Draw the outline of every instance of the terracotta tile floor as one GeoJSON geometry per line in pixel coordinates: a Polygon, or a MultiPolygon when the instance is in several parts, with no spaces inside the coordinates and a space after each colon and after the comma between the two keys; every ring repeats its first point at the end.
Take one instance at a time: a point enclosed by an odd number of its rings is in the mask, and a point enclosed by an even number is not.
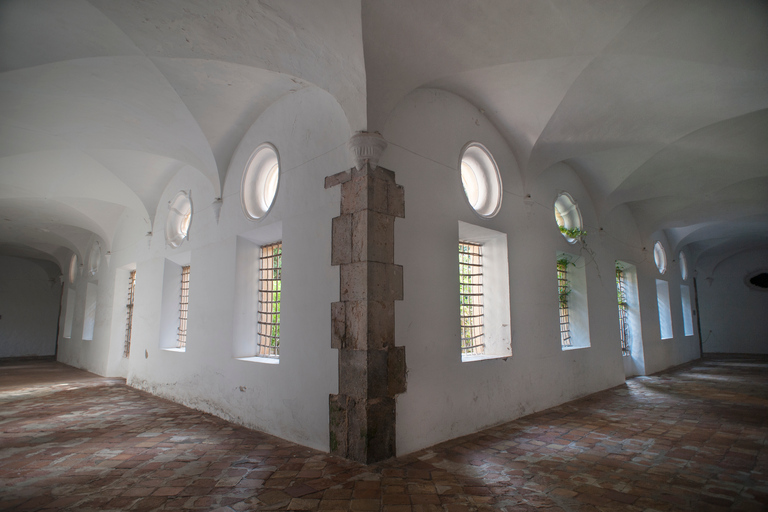
{"type": "Polygon", "coordinates": [[[117,379],[103,379],[53,362],[0,364],[0,510],[393,510],[432,510],[667,511],[768,511],[768,358],[721,357],[699,361],[660,375],[632,379],[622,386],[407,456],[366,467],[247,429],[130,388],[117,379]]]}

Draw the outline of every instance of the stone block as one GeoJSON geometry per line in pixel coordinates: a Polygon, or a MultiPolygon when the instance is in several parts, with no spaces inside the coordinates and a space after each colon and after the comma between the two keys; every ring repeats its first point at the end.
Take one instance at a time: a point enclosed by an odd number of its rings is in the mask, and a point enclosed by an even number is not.
{"type": "Polygon", "coordinates": [[[328,189],[340,184],[344,183],[350,180],[352,176],[351,170],[346,170],[326,177],[324,181],[324,188],[328,189]]]}
{"type": "Polygon", "coordinates": [[[385,214],[369,211],[367,212],[368,244],[368,251],[367,260],[385,263],[394,263],[394,217],[385,214]]]}
{"type": "Polygon", "coordinates": [[[331,453],[338,456],[346,457],[348,450],[348,445],[347,441],[348,429],[347,408],[348,410],[348,397],[341,395],[335,395],[331,394],[329,397],[329,445],[331,453]]]}
{"type": "Polygon", "coordinates": [[[394,346],[395,334],[395,309],[393,301],[367,301],[367,348],[370,350],[378,350],[387,349],[394,346]]]}
{"type": "Polygon", "coordinates": [[[367,334],[368,330],[368,305],[367,301],[347,301],[347,310],[345,330],[346,334],[346,348],[353,350],[367,350],[368,338],[367,334]]]}
{"type": "Polygon", "coordinates": [[[332,348],[341,349],[346,347],[346,303],[342,302],[335,302],[331,304],[332,322],[332,331],[331,346],[332,348]]]}
{"type": "Polygon", "coordinates": [[[395,183],[395,173],[388,169],[378,166],[373,169],[370,169],[368,173],[371,177],[390,183],[395,183]]]}
{"type": "Polygon", "coordinates": [[[347,409],[348,426],[347,435],[347,458],[363,463],[368,463],[369,459],[368,454],[368,429],[367,400],[350,400],[347,409]]]}
{"type": "Polygon", "coordinates": [[[368,263],[364,262],[353,263],[341,265],[340,270],[340,301],[347,301],[366,300],[368,295],[368,263]]]}
{"type": "Polygon", "coordinates": [[[339,265],[352,262],[352,215],[346,214],[332,219],[332,246],[331,265],[339,265]]]}
{"type": "Polygon", "coordinates": [[[388,184],[386,181],[369,177],[368,186],[368,203],[367,205],[368,209],[381,213],[387,214],[388,209],[387,205],[388,199],[388,184]]]}
{"type": "Polygon", "coordinates": [[[351,262],[370,261],[376,261],[384,263],[394,263],[394,217],[369,210],[364,210],[351,214],[352,219],[351,226],[351,262]]]}
{"type": "Polygon", "coordinates": [[[340,395],[346,395],[357,400],[361,400],[366,398],[368,387],[368,366],[367,351],[361,350],[355,350],[343,349],[338,351],[339,371],[339,382],[338,387],[340,395]]]}
{"type": "Polygon", "coordinates": [[[402,300],[403,296],[402,266],[375,262],[368,262],[368,280],[367,299],[386,302],[384,301],[402,300]]]}
{"type": "Polygon", "coordinates": [[[388,372],[388,350],[367,350],[367,376],[368,384],[367,399],[378,398],[382,398],[387,396],[388,384],[387,372],[388,372]]]}
{"type": "Polygon", "coordinates": [[[393,397],[398,394],[405,393],[407,389],[407,370],[405,358],[405,347],[404,346],[392,347],[388,352],[388,386],[387,395],[393,397]]]}
{"type": "Polygon", "coordinates": [[[388,186],[388,214],[394,217],[405,218],[404,192],[404,188],[400,185],[391,182],[388,186]]]}
{"type": "Polygon", "coordinates": [[[388,459],[396,455],[395,445],[396,439],[396,417],[395,402],[394,398],[388,397],[384,398],[376,398],[367,401],[366,412],[368,426],[367,433],[367,444],[366,463],[371,463],[388,459]]]}
{"type": "Polygon", "coordinates": [[[368,205],[368,178],[365,176],[354,177],[350,180],[342,184],[341,199],[341,214],[354,213],[366,209],[368,205]]]}
{"type": "Polygon", "coordinates": [[[369,232],[369,210],[362,210],[351,215],[351,261],[359,262],[368,260],[369,232]]]}

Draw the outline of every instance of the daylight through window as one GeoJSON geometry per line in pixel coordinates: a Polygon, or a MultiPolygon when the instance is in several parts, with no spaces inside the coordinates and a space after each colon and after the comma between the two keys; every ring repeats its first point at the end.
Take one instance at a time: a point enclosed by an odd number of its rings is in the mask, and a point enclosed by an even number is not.
{"type": "Polygon", "coordinates": [[[571,286],[568,277],[568,267],[571,263],[566,257],[560,257],[557,261],[557,275],[559,303],[559,319],[561,342],[562,347],[568,347],[572,346],[570,328],[569,296],[571,292],[571,286]]]}
{"type": "Polygon", "coordinates": [[[258,356],[279,356],[280,332],[282,260],[282,241],[267,245],[262,246],[260,251],[259,266],[258,317],[258,356]]]}
{"type": "Polygon", "coordinates": [[[188,265],[182,267],[181,282],[181,288],[179,304],[179,323],[177,339],[177,348],[185,348],[186,346],[188,312],[189,290],[190,266],[188,265]]]}
{"type": "Polygon", "coordinates": [[[485,350],[484,335],[483,280],[482,245],[466,242],[459,242],[460,310],[462,355],[484,354],[485,350]]]}
{"type": "Polygon", "coordinates": [[[124,348],[124,352],[123,357],[128,357],[130,353],[130,349],[132,329],[132,321],[135,289],[136,275],[136,271],[134,270],[129,273],[129,283],[126,304],[126,326],[124,348]]]}
{"type": "Polygon", "coordinates": [[[616,282],[619,318],[619,330],[622,353],[625,356],[630,356],[628,316],[629,312],[626,277],[624,267],[617,263],[616,268],[616,282]]]}

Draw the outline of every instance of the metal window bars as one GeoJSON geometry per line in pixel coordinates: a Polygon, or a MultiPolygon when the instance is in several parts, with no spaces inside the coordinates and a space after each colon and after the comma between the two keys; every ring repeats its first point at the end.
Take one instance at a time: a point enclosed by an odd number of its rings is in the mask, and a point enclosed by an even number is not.
{"type": "Polygon", "coordinates": [[[461,355],[472,355],[485,354],[484,333],[483,278],[482,245],[464,241],[458,243],[459,250],[460,323],[461,327],[461,355]]]}
{"type": "Polygon", "coordinates": [[[177,338],[177,348],[185,348],[186,346],[188,311],[189,289],[190,270],[190,266],[188,265],[182,267],[181,282],[181,288],[179,306],[179,324],[177,338]]]}
{"type": "Polygon", "coordinates": [[[136,271],[134,270],[129,273],[129,283],[126,304],[126,325],[123,357],[128,357],[130,353],[130,349],[132,330],[132,322],[134,302],[135,293],[136,271]]]}
{"type": "Polygon", "coordinates": [[[625,357],[630,355],[628,315],[628,305],[626,287],[627,287],[624,269],[618,265],[616,267],[616,280],[619,320],[619,330],[622,353],[625,357]]]}
{"type": "Polygon", "coordinates": [[[258,316],[258,340],[257,344],[259,356],[279,357],[280,329],[281,297],[282,251],[282,242],[261,246],[259,262],[258,316]]]}
{"type": "Polygon", "coordinates": [[[559,304],[559,323],[560,329],[561,345],[567,347],[572,346],[570,329],[569,308],[568,301],[571,290],[568,278],[568,265],[571,263],[566,259],[562,258],[557,260],[557,273],[559,304]]]}

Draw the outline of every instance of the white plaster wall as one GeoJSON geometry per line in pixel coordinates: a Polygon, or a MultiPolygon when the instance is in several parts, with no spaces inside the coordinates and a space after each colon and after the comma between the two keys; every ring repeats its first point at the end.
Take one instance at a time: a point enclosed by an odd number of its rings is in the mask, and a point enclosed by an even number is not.
{"type": "Polygon", "coordinates": [[[597,233],[598,226],[589,197],[573,171],[564,165],[550,170],[535,183],[523,187],[514,156],[493,126],[471,105],[448,92],[418,89],[405,99],[391,117],[383,134],[390,143],[380,165],[397,172],[397,181],[405,187],[406,217],[396,221],[395,262],[404,266],[404,301],[396,303],[396,344],[406,346],[409,390],[397,398],[397,452],[403,454],[624,382],[624,372],[620,348],[612,332],[617,328],[613,254],[605,254],[598,236],[588,243],[595,257],[586,252],[591,348],[562,351],[559,338],[555,251],[579,252],[579,248],[567,243],[557,229],[552,206],[559,191],[566,190],[579,202],[587,229],[597,233]],[[454,282],[457,264],[457,219],[508,234],[512,345],[512,358],[461,363],[459,348],[458,282],[454,282]],[[500,213],[492,219],[482,219],[472,212],[464,199],[458,171],[459,151],[470,140],[480,141],[492,152],[502,173],[504,196],[500,213]]]}
{"type": "Polygon", "coordinates": [[[642,331],[644,348],[645,374],[652,374],[700,357],[699,339],[695,319],[698,312],[694,310],[694,335],[685,337],[680,290],[680,284],[693,284],[690,276],[686,282],[682,280],[676,255],[671,252],[669,241],[663,232],[657,232],[646,238],[641,253],[643,259],[637,264],[640,307],[642,314],[642,331]],[[666,281],[669,287],[670,305],[672,321],[672,338],[662,340],[657,301],[656,279],[666,281]],[[664,274],[660,274],[653,260],[653,246],[656,240],[660,240],[667,253],[667,269],[664,274]]]}
{"type": "Polygon", "coordinates": [[[80,276],[72,287],[76,293],[72,339],[62,341],[61,361],[101,374],[126,376],[129,384],[184,404],[311,447],[328,450],[328,395],[338,391],[337,352],[330,347],[330,304],[339,297],[338,269],[330,265],[331,219],[339,214],[339,189],[324,189],[324,177],[350,168],[346,144],[351,131],[340,105],[326,92],[314,87],[285,95],[264,111],[242,140],[228,170],[218,224],[212,207],[215,197],[209,179],[191,167],[182,168],[167,185],[158,204],[153,227],[126,211],[112,245],[112,258],[93,278],[80,276]],[[239,276],[236,270],[237,238],[280,223],[284,250],[280,364],[274,365],[236,360],[234,314],[239,276]],[[281,156],[280,187],[271,213],[257,222],[246,219],[240,204],[241,176],[248,158],[257,145],[266,141],[275,144],[281,156]],[[177,263],[182,256],[188,257],[191,265],[187,347],[185,352],[161,350],[161,335],[164,270],[167,260],[177,263]],[[180,190],[190,190],[194,210],[188,239],[176,250],[165,245],[164,228],[168,211],[167,202],[180,190]],[[127,272],[134,267],[137,272],[131,351],[128,359],[123,357],[127,272]],[[98,303],[93,341],[81,340],[86,290],[88,283],[98,282],[98,303]]]}
{"type": "Polygon", "coordinates": [[[57,322],[62,287],[60,279],[56,278],[52,281],[47,272],[39,265],[30,260],[0,255],[0,358],[30,356],[53,356],[56,350],[57,322]]]}
{"type": "MultiPolygon", "coordinates": [[[[723,261],[715,267],[711,276],[697,278],[703,347],[705,353],[719,352],[768,354],[768,291],[763,291],[748,287],[744,282],[744,278],[753,271],[763,270],[768,272],[768,253],[764,250],[752,250],[737,254],[723,261]]],[[[694,316],[694,328],[697,320],[694,316]]]]}

